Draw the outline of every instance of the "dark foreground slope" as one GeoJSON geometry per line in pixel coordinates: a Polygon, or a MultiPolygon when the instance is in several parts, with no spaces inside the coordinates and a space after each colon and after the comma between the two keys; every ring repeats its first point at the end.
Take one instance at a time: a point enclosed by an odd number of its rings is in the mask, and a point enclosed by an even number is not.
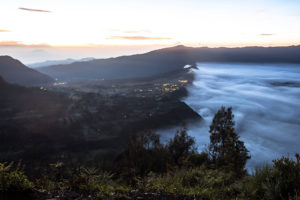
{"type": "Polygon", "coordinates": [[[34,70],[29,68],[24,65],[19,61],[8,56],[0,56],[0,76],[2,76],[4,80],[8,81],[7,82],[21,85],[26,86],[39,86],[53,83],[54,81],[53,79],[46,75],[34,70]]]}
{"type": "Polygon", "coordinates": [[[41,160],[50,153],[55,153],[56,146],[66,141],[70,141],[75,138],[77,132],[73,132],[74,137],[68,134],[65,127],[60,122],[63,117],[65,117],[65,111],[67,106],[70,102],[65,94],[60,93],[47,91],[47,90],[38,88],[21,86],[7,83],[0,76],[0,159],[18,160],[27,158],[35,158],[41,160]]]}
{"type": "Polygon", "coordinates": [[[98,59],[87,62],[78,62],[66,65],[57,65],[38,69],[39,71],[62,81],[76,81],[96,79],[118,79],[144,77],[149,77],[169,72],[181,70],[187,64],[193,64],[196,62],[240,62],[253,63],[257,62],[262,63],[300,63],[300,46],[282,47],[271,47],[267,48],[263,47],[227,48],[207,48],[203,47],[199,48],[195,48],[182,46],[173,47],[152,51],[148,53],[136,55],[105,59],[98,59]]]}

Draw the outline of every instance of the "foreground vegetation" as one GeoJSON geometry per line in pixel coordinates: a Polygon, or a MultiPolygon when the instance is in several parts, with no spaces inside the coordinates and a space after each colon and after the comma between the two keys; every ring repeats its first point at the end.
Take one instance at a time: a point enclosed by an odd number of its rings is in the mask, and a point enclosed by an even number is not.
{"type": "Polygon", "coordinates": [[[198,153],[194,138],[188,135],[185,128],[180,129],[171,140],[163,145],[158,135],[150,131],[132,135],[125,149],[115,159],[102,159],[97,162],[87,163],[76,162],[71,159],[67,162],[58,161],[54,164],[42,166],[38,166],[36,170],[41,173],[25,174],[27,166],[22,166],[21,162],[17,163],[0,163],[0,189],[2,197],[8,199],[16,198],[41,199],[53,198],[60,199],[289,199],[293,200],[300,199],[300,157],[297,153],[294,158],[283,157],[273,161],[273,165],[259,168],[252,174],[248,174],[244,167],[250,157],[248,151],[235,131],[232,110],[222,107],[216,114],[210,127],[210,143],[206,151],[198,153]]]}

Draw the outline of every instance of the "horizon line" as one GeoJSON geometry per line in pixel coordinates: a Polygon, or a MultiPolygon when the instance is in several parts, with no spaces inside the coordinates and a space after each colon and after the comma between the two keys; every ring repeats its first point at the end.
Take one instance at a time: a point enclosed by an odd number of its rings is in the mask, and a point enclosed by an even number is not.
{"type": "Polygon", "coordinates": [[[50,47],[59,48],[87,48],[108,47],[141,47],[146,46],[144,47],[155,46],[165,46],[166,48],[171,47],[181,46],[195,48],[237,48],[258,47],[266,47],[264,48],[273,47],[287,47],[300,46],[300,42],[299,44],[280,44],[258,45],[252,44],[246,45],[248,44],[242,45],[244,44],[238,45],[232,44],[231,46],[230,44],[224,45],[198,45],[189,43],[163,44],[158,44],[160,43],[154,44],[103,44],[93,44],[71,45],[53,45],[45,43],[38,43],[34,44],[34,43],[30,44],[22,43],[22,41],[0,41],[0,48],[3,47],[47,47],[52,48],[50,47]]]}

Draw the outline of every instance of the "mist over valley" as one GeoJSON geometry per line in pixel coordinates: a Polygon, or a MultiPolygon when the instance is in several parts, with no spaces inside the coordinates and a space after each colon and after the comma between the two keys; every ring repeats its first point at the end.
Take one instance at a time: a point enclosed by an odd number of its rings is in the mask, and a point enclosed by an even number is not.
{"type": "Polygon", "coordinates": [[[292,155],[300,151],[299,143],[300,139],[300,106],[299,102],[300,96],[300,65],[290,64],[272,64],[220,63],[197,63],[198,69],[193,70],[195,79],[192,85],[188,86],[188,96],[182,100],[195,111],[201,115],[203,119],[203,124],[195,124],[190,127],[189,133],[196,138],[200,148],[204,148],[209,142],[209,126],[215,113],[221,106],[232,107],[236,122],[236,130],[240,135],[246,146],[249,150],[252,157],[248,162],[248,167],[253,169],[258,165],[269,163],[274,159],[283,156],[292,155]]]}

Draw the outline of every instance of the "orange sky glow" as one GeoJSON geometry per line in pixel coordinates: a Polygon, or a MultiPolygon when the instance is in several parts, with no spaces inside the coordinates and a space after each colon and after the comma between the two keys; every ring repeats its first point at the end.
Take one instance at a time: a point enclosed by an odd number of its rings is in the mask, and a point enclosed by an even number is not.
{"type": "Polygon", "coordinates": [[[161,1],[157,0],[145,1],[131,0],[127,1],[113,0],[109,1],[99,0],[47,0],[43,1],[33,0],[2,0],[0,10],[0,19],[6,19],[0,21],[0,54],[12,54],[29,62],[35,61],[34,56],[38,56],[42,59],[47,58],[51,59],[55,56],[61,58],[86,56],[82,49],[88,50],[91,56],[101,57],[143,52],[137,49],[151,50],[156,48],[172,46],[180,44],[196,47],[202,46],[213,47],[274,46],[300,45],[300,1],[294,0],[247,0],[243,1],[233,0],[214,0],[210,1],[198,0],[181,1],[177,0],[167,0],[161,1]],[[112,52],[113,47],[117,53],[108,54],[103,52],[105,48],[112,52]],[[54,49],[59,50],[60,54],[54,53],[54,49]],[[67,49],[73,53],[62,52],[67,49]],[[77,49],[78,53],[74,54],[77,49]]]}

